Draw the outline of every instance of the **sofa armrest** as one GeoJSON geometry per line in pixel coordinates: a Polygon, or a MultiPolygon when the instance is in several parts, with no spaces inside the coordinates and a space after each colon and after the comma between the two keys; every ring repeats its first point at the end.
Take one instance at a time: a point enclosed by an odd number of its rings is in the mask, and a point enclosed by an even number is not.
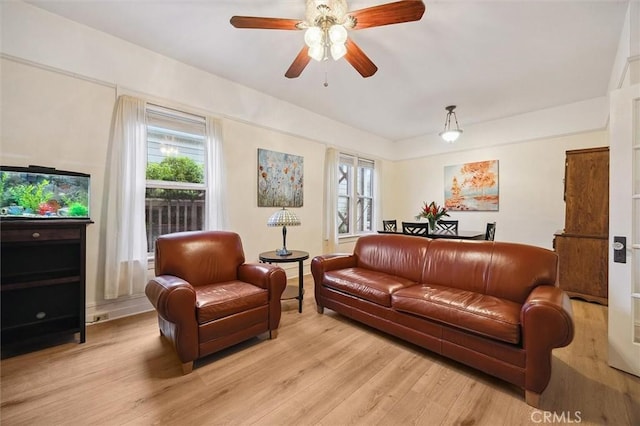
{"type": "Polygon", "coordinates": [[[238,279],[243,281],[268,290],[269,304],[269,330],[275,330],[278,328],[281,316],[281,305],[280,298],[286,287],[287,279],[284,269],[276,265],[262,263],[258,264],[251,263],[243,264],[238,267],[238,279]]]}
{"type": "Polygon", "coordinates": [[[145,287],[145,294],[163,321],[159,320],[159,324],[163,335],[172,342],[175,347],[179,357],[183,363],[191,361],[198,357],[198,331],[195,308],[196,304],[196,293],[192,286],[187,282],[177,277],[170,275],[160,275],[150,280],[145,287]]]}
{"type": "Polygon", "coordinates": [[[566,293],[558,287],[545,285],[536,287],[530,294],[522,307],[521,316],[523,346],[526,351],[526,367],[527,371],[525,389],[538,393],[542,393],[546,387],[550,378],[551,370],[551,349],[567,346],[573,340],[574,332],[573,314],[570,300],[566,293]]]}
{"type": "Polygon", "coordinates": [[[323,313],[323,288],[322,284],[324,275],[328,271],[354,267],[357,265],[356,257],[351,254],[327,254],[314,257],[311,263],[311,270],[314,281],[314,288],[316,305],[319,313],[323,313]]]}
{"type": "Polygon", "coordinates": [[[312,259],[311,268],[312,273],[315,280],[317,272],[319,278],[320,276],[326,272],[333,270],[348,268],[356,266],[356,257],[352,254],[327,254],[317,256],[312,259]]]}

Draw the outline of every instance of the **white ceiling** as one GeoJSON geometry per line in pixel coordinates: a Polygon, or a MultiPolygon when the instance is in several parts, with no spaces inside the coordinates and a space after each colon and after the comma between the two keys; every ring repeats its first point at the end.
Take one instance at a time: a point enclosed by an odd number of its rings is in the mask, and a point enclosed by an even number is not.
{"type": "MultiPolygon", "coordinates": [[[[364,79],[345,61],[311,62],[298,79],[287,79],[283,75],[303,45],[303,31],[235,29],[228,23],[232,15],[279,17],[300,19],[304,17],[305,0],[28,0],[31,4],[299,106],[393,141],[442,131],[447,105],[456,104],[460,127],[606,95],[613,64],[628,1],[533,1],[509,0],[425,1],[426,11],[421,21],[352,31],[348,34],[380,68],[373,77],[364,79]],[[324,88],[325,72],[329,85],[324,88]]],[[[355,10],[388,2],[384,0],[351,0],[349,10],[355,10]]]]}

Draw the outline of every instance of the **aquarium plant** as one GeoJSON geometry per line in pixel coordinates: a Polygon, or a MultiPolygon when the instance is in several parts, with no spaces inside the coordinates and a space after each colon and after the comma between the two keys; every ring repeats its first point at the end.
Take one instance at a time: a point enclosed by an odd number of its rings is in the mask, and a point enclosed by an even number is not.
{"type": "Polygon", "coordinates": [[[87,216],[88,214],[88,208],[84,205],[78,202],[73,202],[69,207],[69,213],[68,211],[69,216],[87,216]]]}
{"type": "Polygon", "coordinates": [[[23,206],[26,212],[37,212],[41,204],[47,202],[53,195],[53,193],[45,188],[50,184],[48,180],[45,179],[36,185],[30,184],[27,185],[23,184],[16,186],[10,189],[10,195],[17,205],[23,206]]]}

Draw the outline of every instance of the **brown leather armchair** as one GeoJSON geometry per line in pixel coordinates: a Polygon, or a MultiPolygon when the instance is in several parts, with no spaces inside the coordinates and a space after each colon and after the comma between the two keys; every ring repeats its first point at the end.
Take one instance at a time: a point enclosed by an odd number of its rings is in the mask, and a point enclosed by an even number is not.
{"type": "Polygon", "coordinates": [[[242,244],[238,234],[224,231],[195,231],[166,234],[157,239],[155,250],[155,277],[147,283],[145,293],[157,311],[160,331],[174,346],[181,361],[184,375],[191,372],[194,360],[228,347],[268,331],[271,339],[276,338],[281,315],[280,297],[286,286],[286,276],[283,268],[268,264],[246,264],[242,244]]]}

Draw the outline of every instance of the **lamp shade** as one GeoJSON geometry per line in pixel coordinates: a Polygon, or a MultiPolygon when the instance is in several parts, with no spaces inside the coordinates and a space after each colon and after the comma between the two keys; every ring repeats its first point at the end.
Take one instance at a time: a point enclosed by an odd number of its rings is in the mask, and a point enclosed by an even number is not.
{"type": "Polygon", "coordinates": [[[462,130],[456,129],[451,129],[451,130],[440,132],[439,135],[442,139],[449,143],[453,143],[454,142],[459,138],[462,133],[462,130]]]}
{"type": "Polygon", "coordinates": [[[271,215],[266,224],[271,227],[282,226],[283,241],[283,245],[281,249],[276,250],[276,254],[280,256],[287,256],[292,254],[292,252],[286,248],[286,244],[287,226],[296,226],[301,225],[301,221],[299,219],[296,214],[284,208],[278,211],[271,215]]]}
{"type": "Polygon", "coordinates": [[[278,211],[271,215],[267,222],[267,225],[272,227],[279,226],[297,226],[301,225],[301,222],[294,212],[287,210],[283,207],[282,209],[278,211]]]}

